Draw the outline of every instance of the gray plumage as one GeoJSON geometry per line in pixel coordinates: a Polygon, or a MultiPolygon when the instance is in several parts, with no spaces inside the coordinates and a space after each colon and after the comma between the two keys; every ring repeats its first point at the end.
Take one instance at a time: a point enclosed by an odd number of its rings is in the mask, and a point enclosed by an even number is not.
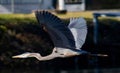
{"type": "Polygon", "coordinates": [[[92,54],[89,52],[85,51],[81,49],[80,49],[83,45],[85,42],[86,37],[87,33],[87,27],[85,19],[81,18],[71,18],[70,21],[69,25],[67,26],[63,23],[61,19],[51,13],[47,11],[36,11],[35,14],[38,21],[40,25],[41,26],[45,27],[45,29],[49,34],[54,45],[53,52],[49,55],[42,57],[40,53],[29,53],[29,52],[14,56],[11,58],[23,58],[34,57],[41,61],[49,60],[53,59],[57,57],[61,57],[62,58],[74,56],[82,54],[85,54],[93,56],[106,56],[108,55],[100,54],[92,54]]]}

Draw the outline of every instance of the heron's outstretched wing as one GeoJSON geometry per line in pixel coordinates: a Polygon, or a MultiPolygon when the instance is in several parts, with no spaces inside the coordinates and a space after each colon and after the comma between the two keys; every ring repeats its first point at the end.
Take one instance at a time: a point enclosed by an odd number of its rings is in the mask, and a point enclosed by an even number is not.
{"type": "Polygon", "coordinates": [[[69,28],[63,23],[61,19],[47,11],[36,11],[35,14],[37,19],[39,23],[40,24],[45,27],[51,38],[53,42],[55,47],[67,48],[71,49],[75,49],[76,47],[75,48],[75,43],[74,38],[69,28]]]}
{"type": "Polygon", "coordinates": [[[87,27],[85,19],[81,18],[72,18],[71,17],[70,22],[68,26],[72,33],[74,37],[75,41],[76,49],[80,49],[84,43],[86,38],[87,32],[87,27]]]}

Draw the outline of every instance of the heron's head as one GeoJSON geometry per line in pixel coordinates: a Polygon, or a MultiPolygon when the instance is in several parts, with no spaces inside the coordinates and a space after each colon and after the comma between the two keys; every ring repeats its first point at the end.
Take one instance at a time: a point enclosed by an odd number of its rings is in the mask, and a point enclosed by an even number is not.
{"type": "Polygon", "coordinates": [[[26,52],[28,53],[19,54],[21,55],[12,56],[12,58],[26,58],[30,57],[30,54],[32,53],[26,52]]]}

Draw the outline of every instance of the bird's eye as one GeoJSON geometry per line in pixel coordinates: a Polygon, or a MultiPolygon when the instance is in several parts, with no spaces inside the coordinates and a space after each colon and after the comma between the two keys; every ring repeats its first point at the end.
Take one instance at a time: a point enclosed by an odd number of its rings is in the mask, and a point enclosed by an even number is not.
{"type": "Polygon", "coordinates": [[[57,51],[54,52],[57,53],[57,51]]]}
{"type": "Polygon", "coordinates": [[[61,54],[59,55],[63,55],[65,54],[61,54]]]}

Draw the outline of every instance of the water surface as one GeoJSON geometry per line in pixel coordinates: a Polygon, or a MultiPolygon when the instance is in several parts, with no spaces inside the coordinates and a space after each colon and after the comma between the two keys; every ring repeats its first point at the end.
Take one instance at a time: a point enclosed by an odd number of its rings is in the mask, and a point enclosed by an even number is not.
{"type": "Polygon", "coordinates": [[[0,73],[120,73],[120,68],[115,68],[101,69],[85,69],[71,70],[56,70],[58,69],[54,70],[46,69],[42,70],[38,68],[37,69],[31,68],[15,68],[17,69],[13,68],[15,69],[5,68],[3,69],[2,70],[1,68],[0,73]]]}

